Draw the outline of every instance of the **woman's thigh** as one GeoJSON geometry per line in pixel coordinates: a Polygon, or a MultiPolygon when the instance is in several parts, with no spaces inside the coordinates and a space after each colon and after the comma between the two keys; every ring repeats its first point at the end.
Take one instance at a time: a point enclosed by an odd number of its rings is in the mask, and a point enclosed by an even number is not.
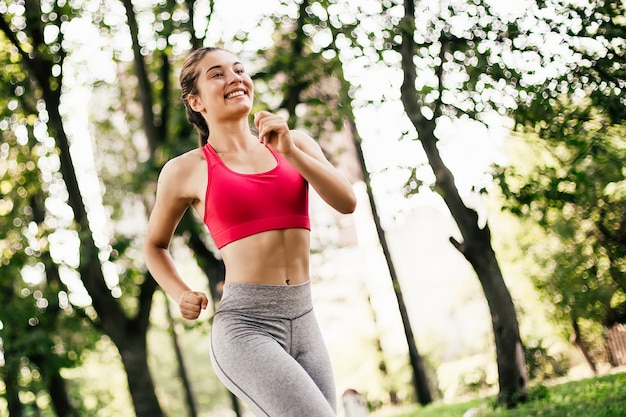
{"type": "MultiPolygon", "coordinates": [[[[211,358],[215,373],[226,387],[245,402],[258,416],[284,417],[315,416],[335,416],[334,408],[313,379],[302,366],[286,351],[284,346],[262,326],[250,319],[244,319],[228,313],[220,313],[215,316],[211,336],[211,358]]],[[[275,325],[273,331],[278,330],[279,325],[275,325]]]]}
{"type": "Polygon", "coordinates": [[[336,390],[331,363],[327,348],[313,311],[313,310],[303,316],[293,320],[292,327],[292,340],[290,353],[303,368],[316,384],[333,408],[336,408],[336,390]]]}

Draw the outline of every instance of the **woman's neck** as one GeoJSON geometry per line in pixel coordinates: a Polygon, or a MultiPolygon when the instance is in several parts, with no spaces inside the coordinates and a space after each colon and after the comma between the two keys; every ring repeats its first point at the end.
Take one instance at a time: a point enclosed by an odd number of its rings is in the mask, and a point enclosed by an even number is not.
{"type": "Polygon", "coordinates": [[[220,153],[235,152],[247,149],[254,145],[258,144],[258,141],[251,131],[247,120],[243,120],[236,122],[227,122],[223,121],[218,123],[214,123],[209,127],[210,133],[208,141],[215,150],[220,153]]]}

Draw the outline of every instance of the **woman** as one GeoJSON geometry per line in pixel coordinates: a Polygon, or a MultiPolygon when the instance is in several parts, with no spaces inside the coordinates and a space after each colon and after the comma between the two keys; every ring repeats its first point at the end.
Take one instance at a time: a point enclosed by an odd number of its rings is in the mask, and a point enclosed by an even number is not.
{"type": "Polygon", "coordinates": [[[220,252],[226,268],[222,299],[216,312],[211,333],[211,358],[214,370],[222,382],[260,416],[285,417],[319,417],[336,415],[336,395],[329,357],[312,309],[309,275],[309,249],[308,184],[312,186],[324,201],[341,213],[350,213],[355,209],[356,199],[350,184],[328,161],[315,141],[303,132],[290,130],[282,118],[262,110],[253,117],[258,136],[252,134],[248,118],[253,104],[253,82],[235,55],[221,48],[203,48],[193,52],[185,61],[180,76],[182,95],[188,118],[200,134],[200,147],[167,161],[159,176],[155,205],[150,217],[145,242],[145,260],[151,274],[168,295],[178,302],[182,317],[195,320],[208,303],[207,295],[189,288],[177,271],[167,248],[179,221],[188,207],[192,206],[204,220],[220,252]]]}

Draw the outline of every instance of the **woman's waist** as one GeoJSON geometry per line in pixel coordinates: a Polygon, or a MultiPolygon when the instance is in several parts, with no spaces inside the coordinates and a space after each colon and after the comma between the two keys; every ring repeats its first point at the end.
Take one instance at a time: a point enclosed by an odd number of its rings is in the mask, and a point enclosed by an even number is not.
{"type": "Polygon", "coordinates": [[[302,283],[292,285],[251,283],[253,282],[225,282],[222,297],[217,309],[217,313],[229,312],[242,315],[258,316],[293,319],[312,311],[311,283],[308,279],[302,283]]]}
{"type": "Polygon", "coordinates": [[[258,270],[255,268],[246,267],[230,268],[226,267],[227,271],[225,277],[225,284],[250,284],[267,285],[288,286],[299,285],[303,284],[309,280],[309,273],[308,268],[301,267],[295,268],[289,268],[289,272],[282,268],[265,268],[258,270]]]}

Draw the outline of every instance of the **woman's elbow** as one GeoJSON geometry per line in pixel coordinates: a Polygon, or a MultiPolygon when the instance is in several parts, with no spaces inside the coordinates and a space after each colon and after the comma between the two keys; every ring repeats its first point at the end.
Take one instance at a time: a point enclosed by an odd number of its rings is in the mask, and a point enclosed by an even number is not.
{"type": "Polygon", "coordinates": [[[354,212],[356,208],[357,202],[356,196],[352,191],[344,200],[340,206],[336,209],[342,214],[350,214],[354,212]]]}
{"type": "Polygon", "coordinates": [[[168,251],[169,244],[165,243],[156,241],[149,236],[146,236],[143,243],[143,255],[146,263],[150,263],[154,258],[158,256],[164,251],[168,251]]]}
{"type": "Polygon", "coordinates": [[[151,265],[155,252],[155,247],[153,243],[147,240],[144,240],[143,247],[143,255],[144,261],[149,270],[151,265]]]}

